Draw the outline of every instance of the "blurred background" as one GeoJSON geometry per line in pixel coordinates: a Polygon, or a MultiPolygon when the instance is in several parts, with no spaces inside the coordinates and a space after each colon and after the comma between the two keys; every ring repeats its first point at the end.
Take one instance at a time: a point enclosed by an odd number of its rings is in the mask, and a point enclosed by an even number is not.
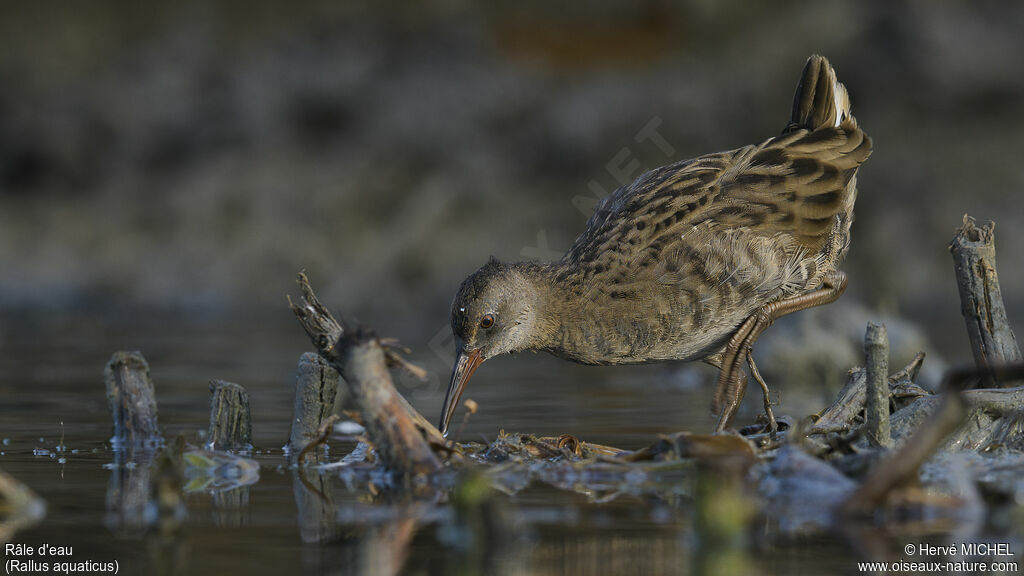
{"type": "MultiPolygon", "coordinates": [[[[608,1],[465,3],[451,1],[307,2],[198,1],[154,2],[0,2],[0,399],[0,464],[50,501],[50,519],[24,539],[80,546],[139,568],[135,548],[113,542],[103,524],[110,421],[103,399],[101,370],[115,349],[141,349],[152,365],[165,435],[195,438],[208,419],[207,378],[239,381],[252,393],[255,443],[264,449],[264,478],[254,489],[251,531],[229,531],[203,517],[208,501],[192,498],[192,563],[206,569],[250,561],[253,572],[282,573],[300,563],[310,571],[332,572],[339,561],[298,542],[291,480],[277,471],[291,416],[295,361],[310,344],[285,306],[297,271],[306,270],[324,303],[407,345],[431,373],[426,383],[401,378],[398,386],[431,421],[437,417],[451,365],[449,306],[460,281],[488,259],[558,258],[581,230],[596,200],[651,168],[694,156],[762,141],[784,128],[803,63],[811,53],[826,54],[849,90],[855,115],[875,142],[874,154],[861,170],[846,295],[836,304],[787,317],[766,333],[755,351],[762,369],[784,402],[775,412],[801,418],[831,401],[848,368],[861,362],[865,321],[882,319],[889,327],[895,370],[921,349],[929,353],[922,378],[934,382],[946,364],[971,362],[947,245],[964,213],[995,222],[1003,294],[1012,324],[1024,326],[1024,202],[1024,3],[985,1],[608,1]],[[59,439],[82,453],[55,460],[38,455],[59,439]],[[270,563],[251,549],[285,551],[270,563]]],[[[663,431],[710,430],[711,371],[681,365],[588,369],[542,355],[488,361],[466,392],[481,405],[461,439],[493,438],[499,429],[562,435],[629,448],[644,446],[663,431]]],[[[612,566],[674,574],[692,548],[685,498],[669,507],[639,496],[609,507],[550,489],[509,498],[517,506],[538,505],[557,528],[524,536],[537,551],[524,573],[562,573],[572,566],[612,566]]],[[[829,548],[816,541],[758,561],[788,574],[801,559],[850,570],[848,544],[829,548]]],[[[437,564],[451,552],[427,534],[414,544],[414,557],[437,564]]],[[[753,391],[738,421],[751,422],[761,401],[753,391]]]]}
{"type": "Polygon", "coordinates": [[[851,94],[855,114],[875,141],[875,153],[862,170],[845,305],[922,325],[927,344],[953,361],[969,360],[947,245],[964,212],[996,222],[1003,292],[1018,327],[1024,310],[1024,272],[1014,256],[1024,250],[1024,166],[1018,157],[1024,146],[1024,4],[996,2],[707,2],[521,2],[472,8],[457,2],[179,2],[159,7],[128,2],[3,3],[0,12],[0,305],[7,316],[29,313],[116,315],[230,316],[289,320],[284,301],[298,270],[307,270],[324,301],[419,349],[444,348],[449,304],[460,281],[493,254],[502,259],[557,258],[581,230],[595,200],[648,169],[700,154],[762,141],[784,127],[798,75],[809,53],[828,55],[851,94]]]}

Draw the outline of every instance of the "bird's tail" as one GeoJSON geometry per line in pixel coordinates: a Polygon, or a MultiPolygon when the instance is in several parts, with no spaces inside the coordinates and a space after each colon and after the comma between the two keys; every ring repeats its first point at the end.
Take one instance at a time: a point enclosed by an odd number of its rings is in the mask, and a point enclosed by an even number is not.
{"type": "Polygon", "coordinates": [[[826,58],[819,55],[813,55],[807,61],[795,94],[791,119],[784,133],[802,129],[813,131],[823,128],[836,127],[854,129],[858,126],[851,112],[849,97],[845,86],[837,80],[835,71],[826,58]]]}

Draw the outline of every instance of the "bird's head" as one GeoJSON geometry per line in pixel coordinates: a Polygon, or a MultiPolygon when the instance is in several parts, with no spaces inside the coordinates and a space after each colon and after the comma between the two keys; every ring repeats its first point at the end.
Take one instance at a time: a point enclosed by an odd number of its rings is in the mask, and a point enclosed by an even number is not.
{"type": "Polygon", "coordinates": [[[456,348],[456,359],[443,407],[439,428],[443,434],[447,434],[448,425],[466,385],[476,368],[485,360],[498,355],[528,349],[534,339],[533,331],[537,312],[536,290],[528,275],[516,265],[503,264],[492,257],[490,261],[463,281],[454,300],[451,313],[451,322],[456,348]]]}

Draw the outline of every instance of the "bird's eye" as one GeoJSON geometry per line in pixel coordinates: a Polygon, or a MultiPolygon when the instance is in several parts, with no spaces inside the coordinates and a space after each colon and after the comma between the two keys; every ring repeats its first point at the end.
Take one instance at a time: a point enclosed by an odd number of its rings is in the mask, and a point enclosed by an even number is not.
{"type": "Polygon", "coordinates": [[[480,322],[480,326],[485,329],[490,328],[494,323],[494,316],[491,314],[486,314],[481,318],[480,322]]]}

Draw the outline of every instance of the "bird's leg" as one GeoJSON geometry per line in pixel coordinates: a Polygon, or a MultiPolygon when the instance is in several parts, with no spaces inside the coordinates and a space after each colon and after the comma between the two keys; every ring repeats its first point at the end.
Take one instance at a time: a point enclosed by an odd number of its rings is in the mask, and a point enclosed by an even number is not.
{"type": "MultiPolygon", "coordinates": [[[[746,386],[746,375],[741,369],[733,372],[731,377],[736,379],[735,387],[731,390],[736,396],[730,399],[730,405],[738,406],[741,402],[745,394],[746,386]]],[[[719,370],[720,376],[724,367],[723,360],[725,349],[713,355],[704,358],[703,361],[719,370]]],[[[712,412],[720,414],[724,412],[723,408],[721,404],[722,400],[719,396],[719,392],[717,392],[712,404],[712,412]]],[[[734,406],[731,411],[736,411],[734,406]]],[[[716,426],[716,431],[721,429],[716,426]]]]}
{"type": "Polygon", "coordinates": [[[712,411],[720,414],[716,427],[716,432],[721,432],[727,427],[744,396],[746,385],[746,379],[741,367],[737,364],[738,352],[757,321],[757,313],[749,317],[732,336],[723,351],[717,355],[714,360],[719,370],[719,377],[718,384],[712,404],[712,411]]]}
{"type": "MultiPolygon", "coordinates": [[[[722,354],[718,386],[712,408],[721,411],[715,432],[721,432],[729,425],[743,397],[743,393],[737,373],[742,374],[742,362],[745,357],[749,359],[750,350],[757,339],[775,320],[790,313],[833,302],[841,296],[847,285],[847,278],[844,272],[836,271],[826,277],[820,287],[808,293],[787,297],[765,305],[747,319],[731,337],[722,354]]],[[[766,392],[768,387],[757,373],[755,378],[766,392]]],[[[766,410],[769,415],[769,420],[773,420],[770,410],[766,410]]],[[[769,404],[766,393],[766,409],[769,404]]]]}
{"type": "Polygon", "coordinates": [[[763,394],[764,410],[769,422],[769,429],[771,438],[774,439],[778,428],[777,423],[772,408],[769,389],[766,383],[760,374],[752,355],[752,347],[748,347],[746,353],[746,358],[751,375],[760,386],[763,394]]]}

